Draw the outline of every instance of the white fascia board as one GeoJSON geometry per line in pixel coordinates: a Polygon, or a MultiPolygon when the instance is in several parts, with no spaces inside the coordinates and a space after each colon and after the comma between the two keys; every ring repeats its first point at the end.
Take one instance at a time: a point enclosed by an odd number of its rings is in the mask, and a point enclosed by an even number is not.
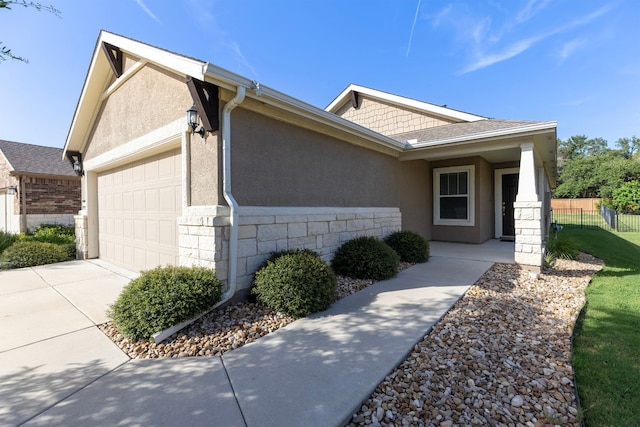
{"type": "Polygon", "coordinates": [[[406,144],[356,124],[348,120],[266,86],[260,85],[261,95],[257,95],[254,81],[211,64],[206,64],[205,80],[235,92],[238,86],[243,86],[248,89],[246,96],[277,108],[348,133],[368,140],[377,144],[391,148],[399,152],[406,148],[406,144]]]}
{"type": "Polygon", "coordinates": [[[553,121],[533,124],[498,130],[489,131],[449,138],[425,142],[417,142],[415,143],[407,142],[411,149],[416,149],[420,148],[433,147],[462,142],[473,142],[478,140],[493,139],[497,138],[526,136],[557,129],[557,122],[553,121]]]}
{"type": "Polygon", "coordinates": [[[140,58],[144,63],[151,62],[168,70],[197,78],[203,81],[206,63],[161,49],[150,45],[108,32],[103,30],[98,37],[91,62],[67,137],[63,151],[63,159],[67,151],[82,151],[90,128],[94,120],[107,83],[111,75],[111,69],[102,50],[102,43],[106,42],[119,48],[124,52],[140,58]]]}
{"type": "Polygon", "coordinates": [[[201,61],[178,54],[121,36],[102,31],[97,48],[100,48],[100,42],[106,42],[120,48],[121,50],[146,60],[169,70],[203,80],[206,62],[201,61]]]}
{"type": "Polygon", "coordinates": [[[80,151],[83,140],[86,133],[87,123],[91,118],[102,93],[104,84],[110,71],[108,64],[105,58],[101,58],[101,51],[100,47],[102,32],[96,43],[91,62],[84,81],[83,86],[68,133],[63,150],[63,160],[66,156],[67,150],[74,151],[80,151]],[[89,108],[90,104],[94,108],[89,108]]]}
{"type": "Polygon", "coordinates": [[[408,98],[365,87],[353,84],[351,84],[336,98],[325,108],[326,111],[335,112],[337,108],[346,102],[351,91],[355,91],[384,101],[405,106],[422,111],[444,117],[458,120],[466,122],[471,122],[488,119],[485,117],[471,114],[408,98]]]}

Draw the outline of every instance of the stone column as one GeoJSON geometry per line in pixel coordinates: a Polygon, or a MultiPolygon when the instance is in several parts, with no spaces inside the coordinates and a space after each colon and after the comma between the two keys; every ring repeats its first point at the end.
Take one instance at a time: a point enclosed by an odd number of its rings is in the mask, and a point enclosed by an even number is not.
{"type": "Polygon", "coordinates": [[[88,220],[87,216],[81,210],[79,214],[74,216],[75,224],[76,248],[76,258],[81,260],[88,259],[88,220]]]}
{"type": "Polygon", "coordinates": [[[521,147],[521,153],[518,192],[514,205],[515,227],[515,262],[538,272],[541,267],[543,259],[543,224],[542,211],[543,203],[537,191],[537,180],[534,148],[533,143],[523,143],[521,147]]]}

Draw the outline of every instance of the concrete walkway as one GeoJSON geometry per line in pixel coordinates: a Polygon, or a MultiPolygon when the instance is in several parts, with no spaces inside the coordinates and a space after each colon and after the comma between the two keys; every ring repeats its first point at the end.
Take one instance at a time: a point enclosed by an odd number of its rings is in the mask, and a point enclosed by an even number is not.
{"type": "Polygon", "coordinates": [[[3,339],[0,343],[0,426],[48,426],[53,425],[76,426],[124,425],[157,426],[339,426],[344,424],[384,377],[407,356],[413,347],[483,273],[496,261],[505,262],[500,252],[513,244],[491,241],[485,245],[441,246],[433,241],[430,262],[417,265],[334,304],[329,310],[295,322],[259,340],[219,357],[146,360],[131,360],[94,326],[104,321],[104,310],[128,281],[130,273],[94,263],[79,261],[0,273],[0,329],[3,339]]]}

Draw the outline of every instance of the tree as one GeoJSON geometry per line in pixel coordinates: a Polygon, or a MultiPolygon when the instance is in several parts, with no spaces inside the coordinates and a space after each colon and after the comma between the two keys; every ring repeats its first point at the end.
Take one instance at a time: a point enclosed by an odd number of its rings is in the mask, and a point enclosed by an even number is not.
{"type": "Polygon", "coordinates": [[[568,138],[566,141],[559,140],[559,153],[565,162],[573,160],[577,158],[589,155],[592,156],[601,154],[609,150],[607,147],[607,141],[602,138],[596,138],[590,139],[584,135],[577,135],[568,138]]]}
{"type": "Polygon", "coordinates": [[[640,181],[632,181],[626,182],[614,191],[611,203],[616,210],[624,212],[635,213],[640,211],[640,181]]]}
{"type": "Polygon", "coordinates": [[[631,160],[635,155],[640,153],[640,138],[634,136],[630,138],[621,138],[616,141],[616,144],[624,157],[631,160]]]}
{"type": "Polygon", "coordinates": [[[559,184],[554,193],[554,197],[567,198],[611,198],[615,190],[628,181],[640,180],[640,162],[636,160],[625,158],[619,150],[606,150],[594,155],[578,155],[570,161],[565,163],[559,176],[559,184]]]}
{"type": "MultiPolygon", "coordinates": [[[[3,9],[11,10],[11,6],[16,5],[27,7],[31,7],[39,11],[47,11],[59,17],[61,12],[50,5],[48,7],[37,2],[22,0],[0,0],[0,10],[3,9]]],[[[28,63],[28,59],[16,55],[12,53],[11,49],[6,46],[0,40],[0,62],[6,61],[7,59],[11,59],[21,61],[28,63]]]]}

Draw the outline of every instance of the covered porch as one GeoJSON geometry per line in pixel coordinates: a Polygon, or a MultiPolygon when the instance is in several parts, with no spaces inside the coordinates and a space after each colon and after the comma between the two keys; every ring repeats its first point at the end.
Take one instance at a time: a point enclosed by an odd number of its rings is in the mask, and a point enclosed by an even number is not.
{"type": "Polygon", "coordinates": [[[431,240],[435,240],[433,256],[440,250],[456,252],[463,251],[464,246],[449,246],[441,242],[475,243],[467,248],[470,253],[464,255],[485,256],[512,251],[510,256],[498,256],[497,262],[515,262],[533,270],[539,270],[543,263],[544,246],[550,222],[550,192],[555,186],[557,172],[556,159],[556,123],[486,119],[469,123],[459,123],[427,129],[403,135],[409,148],[400,156],[400,160],[425,159],[431,163],[433,186],[433,215],[431,240]],[[513,240],[511,244],[494,239],[513,240]],[[457,211],[446,210],[453,205],[457,211]]]}

